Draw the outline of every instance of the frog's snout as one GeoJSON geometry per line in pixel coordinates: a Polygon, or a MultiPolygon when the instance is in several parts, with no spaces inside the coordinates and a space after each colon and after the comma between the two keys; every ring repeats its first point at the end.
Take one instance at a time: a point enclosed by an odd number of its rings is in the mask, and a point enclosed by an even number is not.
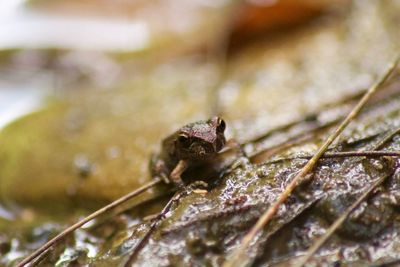
{"type": "Polygon", "coordinates": [[[196,144],[192,144],[190,147],[190,151],[191,151],[197,155],[201,155],[201,156],[206,154],[206,152],[204,148],[200,145],[196,144]]]}
{"type": "Polygon", "coordinates": [[[205,144],[199,145],[200,144],[195,144],[190,147],[190,149],[191,153],[200,158],[206,158],[213,155],[217,152],[218,152],[217,148],[215,144],[211,144],[203,145],[205,144]]]}

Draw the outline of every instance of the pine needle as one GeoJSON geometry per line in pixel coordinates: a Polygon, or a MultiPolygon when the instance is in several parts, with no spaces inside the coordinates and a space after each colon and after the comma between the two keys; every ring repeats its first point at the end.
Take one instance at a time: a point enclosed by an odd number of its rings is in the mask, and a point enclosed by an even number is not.
{"type": "Polygon", "coordinates": [[[73,225],[69,227],[59,234],[50,240],[38,249],[36,250],[17,265],[17,267],[22,267],[28,264],[47,250],[52,246],[61,240],[70,233],[74,231],[88,222],[97,217],[105,213],[119,205],[142,193],[148,189],[162,182],[160,179],[154,179],[136,190],[129,193],[109,204],[99,209],[73,225]]]}
{"type": "Polygon", "coordinates": [[[294,189],[301,183],[305,176],[312,171],[318,161],[335,139],[340,135],[350,122],[354,120],[371,97],[384,83],[389,77],[395,69],[398,63],[400,56],[397,56],[384,73],[367,91],[362,98],[337,128],[326,140],[316,153],[293,179],[288,185],[278,198],[276,202],[272,203],[269,209],[261,216],[257,222],[245,236],[237,249],[229,256],[227,261],[224,262],[223,267],[243,266],[246,262],[246,251],[254,238],[272,218],[276,214],[279,209],[280,205],[284,203],[294,189]]]}
{"type": "MultiPolygon", "coordinates": [[[[368,195],[388,177],[388,175],[379,179],[368,188],[365,193],[360,196],[355,203],[354,203],[337,219],[334,222],[322,236],[306,251],[306,255],[299,260],[295,265],[296,267],[300,267],[304,266],[307,262],[323,245],[332,235],[344,222],[355,208],[357,208],[362,201],[366,199],[368,195]]],[[[381,141],[377,143],[374,147],[375,150],[380,149],[396,135],[400,133],[400,127],[386,134],[381,141]]]]}
{"type": "MultiPolygon", "coordinates": [[[[344,152],[332,152],[323,154],[320,159],[345,158],[352,157],[380,158],[381,157],[400,157],[400,151],[346,151],[344,152]]],[[[284,161],[289,161],[299,159],[311,159],[312,157],[313,156],[305,155],[298,155],[300,156],[295,156],[282,158],[278,158],[264,163],[267,163],[265,164],[278,163],[284,161]]]]}
{"type": "Polygon", "coordinates": [[[299,262],[294,265],[294,267],[300,267],[304,266],[307,262],[319,249],[331,236],[343,223],[347,218],[368,196],[371,192],[386,180],[389,175],[385,175],[373,183],[350,207],[346,209],[346,211],[337,219],[335,221],[328,229],[307,251],[305,256],[301,258],[299,262]]]}

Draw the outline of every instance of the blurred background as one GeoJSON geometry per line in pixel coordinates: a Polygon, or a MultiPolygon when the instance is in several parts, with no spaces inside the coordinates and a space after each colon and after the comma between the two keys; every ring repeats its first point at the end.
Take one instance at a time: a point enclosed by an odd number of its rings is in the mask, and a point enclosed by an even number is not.
{"type": "MultiPolygon", "coordinates": [[[[159,0],[155,1],[101,0],[0,0],[0,241],[11,239],[1,233],[10,232],[17,236],[36,227],[43,230],[43,223],[52,222],[49,232],[59,229],[58,223],[70,222],[78,216],[130,191],[148,181],[148,160],[152,152],[158,149],[160,140],[185,123],[219,114],[228,122],[228,136],[243,142],[330,104],[363,91],[387,65],[400,48],[400,1],[337,0],[333,1],[261,0],[232,1],[224,0],[159,0]]],[[[2,253],[6,256],[0,263],[9,264],[26,254],[24,246],[19,243],[20,237],[2,253]]]]}

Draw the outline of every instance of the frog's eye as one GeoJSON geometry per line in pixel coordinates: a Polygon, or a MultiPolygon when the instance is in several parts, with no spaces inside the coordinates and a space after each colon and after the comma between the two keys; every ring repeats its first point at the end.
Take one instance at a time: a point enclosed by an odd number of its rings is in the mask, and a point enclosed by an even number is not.
{"type": "Polygon", "coordinates": [[[189,143],[189,136],[185,134],[181,133],[183,134],[179,134],[178,139],[179,143],[183,144],[184,145],[189,143]]]}
{"type": "Polygon", "coordinates": [[[218,131],[222,131],[221,132],[225,130],[226,126],[225,121],[223,119],[219,118],[218,117],[217,126],[218,131]]]}

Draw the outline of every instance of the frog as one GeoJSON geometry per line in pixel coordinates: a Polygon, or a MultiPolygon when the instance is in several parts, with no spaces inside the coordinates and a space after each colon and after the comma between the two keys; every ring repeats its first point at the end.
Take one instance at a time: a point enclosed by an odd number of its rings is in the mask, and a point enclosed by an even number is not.
{"type": "Polygon", "coordinates": [[[150,170],[152,177],[162,179],[165,183],[174,185],[181,189],[184,185],[181,175],[189,168],[210,162],[225,146],[226,140],[224,132],[226,128],[226,124],[224,120],[217,115],[209,119],[187,124],[163,140],[161,144],[161,148],[159,153],[153,155],[150,164],[150,170]]]}

